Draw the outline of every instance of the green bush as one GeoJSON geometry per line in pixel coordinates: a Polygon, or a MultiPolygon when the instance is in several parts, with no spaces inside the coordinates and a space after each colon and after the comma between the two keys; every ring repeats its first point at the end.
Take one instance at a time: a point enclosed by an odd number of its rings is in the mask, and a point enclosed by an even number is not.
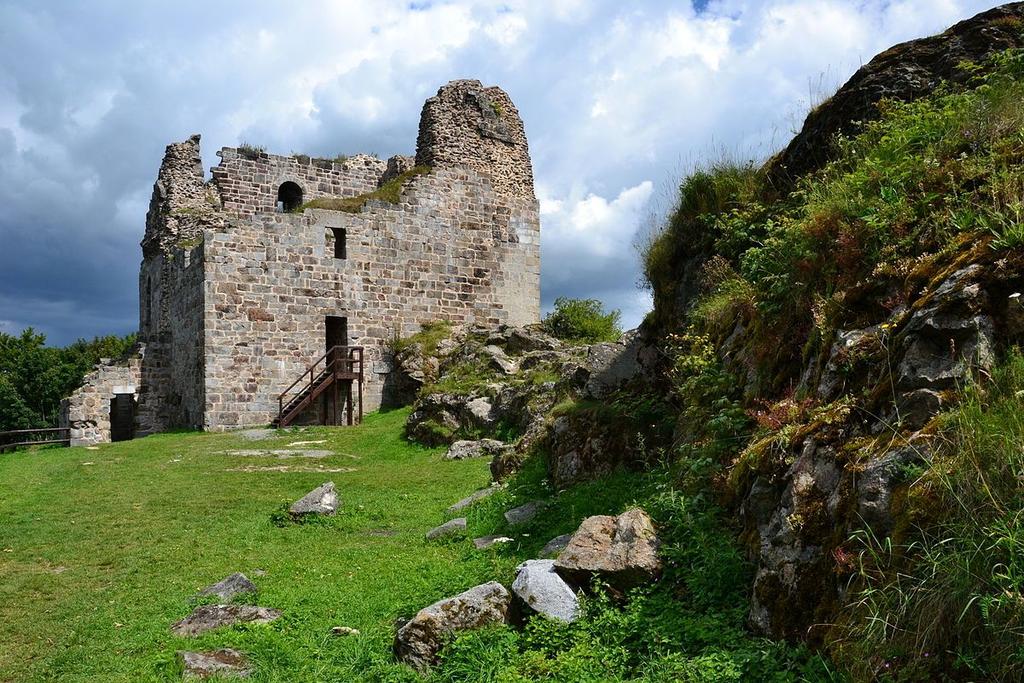
{"type": "Polygon", "coordinates": [[[601,301],[594,299],[579,299],[560,297],[554,301],[554,310],[545,317],[542,324],[544,330],[557,338],[578,343],[592,343],[606,341],[616,341],[621,337],[622,331],[619,325],[620,313],[617,309],[605,314],[601,301]]]}

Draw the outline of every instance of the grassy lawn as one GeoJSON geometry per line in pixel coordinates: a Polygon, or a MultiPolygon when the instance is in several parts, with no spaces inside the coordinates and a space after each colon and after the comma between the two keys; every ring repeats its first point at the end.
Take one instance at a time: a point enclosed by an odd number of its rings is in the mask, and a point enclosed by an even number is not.
{"type": "MultiPolygon", "coordinates": [[[[517,535],[517,542],[491,551],[476,551],[468,539],[427,544],[423,533],[447,519],[446,507],[489,482],[487,461],[442,461],[443,449],[424,449],[400,437],[407,410],[371,415],[357,428],[316,428],[282,432],[269,440],[247,441],[238,434],[167,434],[91,449],[56,449],[0,455],[0,681],[180,681],[176,650],[233,647],[248,653],[257,668],[256,681],[417,680],[410,670],[391,661],[393,622],[436,600],[493,578],[508,583],[517,563],[532,556],[551,536],[572,530],[582,516],[618,507],[636,491],[629,485],[601,484],[601,497],[585,486],[559,496],[557,504],[517,535]],[[195,591],[236,571],[245,572],[260,588],[258,604],[283,610],[284,616],[272,624],[216,630],[194,639],[172,637],[168,626],[191,612],[195,591]],[[326,480],[335,481],[343,504],[338,515],[324,522],[279,526],[274,523],[284,506],[326,480]],[[325,449],[333,454],[321,459],[230,454],[232,450],[289,448],[325,449]],[[331,636],[332,626],[353,626],[360,636],[331,636]],[[284,466],[292,471],[239,471],[284,466]],[[293,471],[304,469],[341,469],[346,471],[293,471]]],[[[514,487],[475,506],[469,514],[471,536],[506,531],[500,513],[509,506],[544,492],[543,470],[535,465],[514,487]]]]}

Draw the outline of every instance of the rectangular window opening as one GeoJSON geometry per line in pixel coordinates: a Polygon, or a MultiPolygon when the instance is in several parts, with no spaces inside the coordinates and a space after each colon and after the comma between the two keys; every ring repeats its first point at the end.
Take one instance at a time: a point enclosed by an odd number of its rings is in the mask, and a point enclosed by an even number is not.
{"type": "Polygon", "coordinates": [[[347,259],[347,233],[346,229],[338,228],[330,228],[333,238],[333,250],[335,259],[347,259]]]}

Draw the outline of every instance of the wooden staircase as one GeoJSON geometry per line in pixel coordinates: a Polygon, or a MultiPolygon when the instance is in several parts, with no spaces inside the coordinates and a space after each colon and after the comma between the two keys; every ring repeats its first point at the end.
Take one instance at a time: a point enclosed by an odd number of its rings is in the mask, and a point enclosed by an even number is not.
{"type": "Polygon", "coordinates": [[[276,428],[287,427],[319,399],[323,401],[322,415],[324,424],[342,424],[353,425],[361,422],[363,415],[363,347],[335,346],[330,349],[307,369],[295,382],[279,395],[279,413],[271,425],[276,428]],[[356,416],[356,403],[359,411],[356,416]]]}

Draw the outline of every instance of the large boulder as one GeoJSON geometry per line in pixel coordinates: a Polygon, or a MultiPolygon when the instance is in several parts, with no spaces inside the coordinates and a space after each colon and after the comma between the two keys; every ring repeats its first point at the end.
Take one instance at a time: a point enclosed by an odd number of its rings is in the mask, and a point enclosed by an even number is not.
{"type": "Polygon", "coordinates": [[[441,648],[458,632],[506,622],[511,598],[509,591],[499,583],[493,581],[470,589],[458,595],[437,602],[419,611],[414,617],[399,628],[396,634],[394,645],[395,654],[398,659],[418,670],[423,671],[437,662],[437,655],[441,648]]]}
{"type": "Polygon", "coordinates": [[[640,357],[641,343],[640,335],[634,330],[624,334],[620,342],[597,343],[590,346],[585,365],[588,371],[588,379],[585,386],[585,394],[592,398],[600,399],[605,397],[639,375],[641,371],[640,357]]]}
{"type": "Polygon", "coordinates": [[[195,636],[210,630],[226,626],[243,623],[267,623],[279,618],[282,614],[280,610],[257,606],[234,604],[219,604],[197,606],[190,615],[172,625],[171,630],[174,635],[183,636],[195,636]]]}
{"type": "Polygon", "coordinates": [[[659,543],[652,521],[644,511],[638,508],[633,508],[616,517],[603,515],[590,517],[584,520],[573,535],[565,549],[554,562],[555,570],[573,585],[586,586],[592,576],[596,576],[618,590],[627,590],[649,582],[659,576],[662,566],[657,554],[659,543]]]}
{"type": "Polygon", "coordinates": [[[554,560],[542,559],[540,560],[529,560],[517,567],[517,574],[512,587],[512,591],[522,605],[530,611],[558,621],[569,622],[575,621],[579,614],[579,601],[575,591],[569,586],[555,570],[554,560]]]}
{"type": "Polygon", "coordinates": [[[289,509],[290,515],[295,518],[300,518],[312,515],[319,515],[330,516],[336,513],[339,503],[339,498],[334,483],[329,481],[314,489],[291,505],[289,509]]]}

